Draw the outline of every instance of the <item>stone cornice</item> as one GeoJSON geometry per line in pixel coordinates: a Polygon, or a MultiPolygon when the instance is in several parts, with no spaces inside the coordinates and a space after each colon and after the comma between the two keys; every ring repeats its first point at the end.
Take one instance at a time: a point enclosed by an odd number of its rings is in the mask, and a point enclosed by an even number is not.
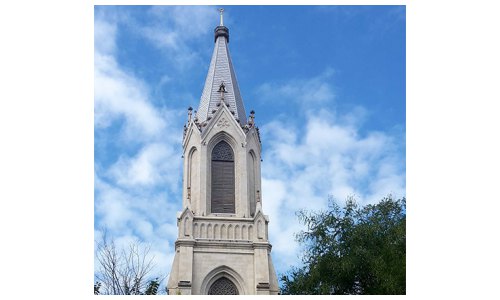
{"type": "Polygon", "coordinates": [[[177,239],[175,243],[175,247],[176,249],[180,246],[193,247],[195,245],[196,241],[193,239],[177,239]]]}
{"type": "Polygon", "coordinates": [[[254,218],[245,218],[229,216],[194,216],[194,221],[209,221],[207,222],[214,221],[219,221],[236,222],[254,223],[254,218]]]}
{"type": "Polygon", "coordinates": [[[272,245],[268,242],[253,242],[252,245],[254,249],[260,249],[264,248],[268,250],[269,251],[271,251],[272,247],[272,245]]]}

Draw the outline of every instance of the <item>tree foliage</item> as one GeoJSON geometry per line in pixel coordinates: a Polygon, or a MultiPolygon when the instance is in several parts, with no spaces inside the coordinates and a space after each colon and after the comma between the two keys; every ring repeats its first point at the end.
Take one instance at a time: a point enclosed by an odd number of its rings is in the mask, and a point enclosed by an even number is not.
{"type": "Polygon", "coordinates": [[[96,281],[94,285],[94,295],[157,295],[160,284],[160,277],[153,277],[151,273],[154,267],[154,257],[149,254],[150,246],[145,246],[138,242],[131,243],[127,249],[118,250],[113,239],[109,239],[104,233],[102,240],[96,243],[96,249],[95,258],[98,264],[98,268],[95,274],[96,281]]]}
{"type": "Polygon", "coordinates": [[[160,286],[159,280],[158,278],[154,278],[156,279],[150,281],[144,293],[146,295],[156,295],[158,292],[159,284],[160,286]]]}
{"type": "Polygon", "coordinates": [[[281,294],[406,294],[406,199],[393,200],[390,196],[381,200],[378,204],[359,207],[353,198],[347,199],[345,207],[341,208],[330,197],[328,210],[317,212],[299,211],[298,216],[301,222],[307,226],[307,231],[302,231],[297,234],[297,241],[303,244],[305,248],[303,259],[304,266],[292,268],[287,274],[281,276],[282,285],[281,294]]]}

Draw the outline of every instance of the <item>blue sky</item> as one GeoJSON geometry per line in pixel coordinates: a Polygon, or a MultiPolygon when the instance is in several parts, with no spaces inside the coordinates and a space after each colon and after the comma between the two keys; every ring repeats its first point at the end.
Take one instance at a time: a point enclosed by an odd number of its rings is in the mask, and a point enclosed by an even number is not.
{"type": "MultiPolygon", "coordinates": [[[[274,263],[278,273],[284,273],[290,266],[300,264],[300,247],[294,240],[294,234],[303,228],[295,216],[297,209],[325,209],[330,194],[340,203],[353,194],[363,204],[376,202],[388,194],[398,197],[406,196],[406,14],[404,6],[225,6],[224,24],[231,30],[229,47],[246,110],[255,110],[263,144],[262,187],[263,210],[270,218],[269,230],[274,263]]],[[[172,263],[176,233],[176,212],[181,209],[182,127],[186,120],[187,107],[198,105],[214,45],[213,30],[219,21],[217,6],[96,6],[94,12],[94,227],[95,238],[99,237],[104,226],[122,246],[135,239],[150,243],[157,262],[157,272],[167,274],[172,263]]]]}

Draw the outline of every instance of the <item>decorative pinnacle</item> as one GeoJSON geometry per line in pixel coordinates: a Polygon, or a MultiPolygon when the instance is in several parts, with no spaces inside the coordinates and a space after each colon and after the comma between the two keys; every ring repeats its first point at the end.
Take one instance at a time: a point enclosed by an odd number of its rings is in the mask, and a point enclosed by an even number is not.
{"type": "Polygon", "coordinates": [[[192,121],[191,120],[192,112],[193,108],[190,106],[188,109],[188,122],[192,121]]]}
{"type": "Polygon", "coordinates": [[[250,113],[248,124],[251,126],[253,126],[254,123],[255,113],[253,109],[250,113]]]}
{"type": "Polygon", "coordinates": [[[220,26],[224,26],[223,23],[223,15],[224,9],[222,8],[219,9],[220,15],[220,26]]]}

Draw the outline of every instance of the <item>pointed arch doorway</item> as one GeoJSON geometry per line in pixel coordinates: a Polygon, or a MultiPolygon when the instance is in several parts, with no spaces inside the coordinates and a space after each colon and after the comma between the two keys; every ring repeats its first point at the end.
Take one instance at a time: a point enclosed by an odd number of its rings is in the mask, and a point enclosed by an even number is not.
{"type": "Polygon", "coordinates": [[[214,269],[207,274],[202,282],[200,287],[199,294],[206,295],[246,295],[248,292],[243,279],[238,273],[231,268],[225,265],[223,265],[214,269]]]}

